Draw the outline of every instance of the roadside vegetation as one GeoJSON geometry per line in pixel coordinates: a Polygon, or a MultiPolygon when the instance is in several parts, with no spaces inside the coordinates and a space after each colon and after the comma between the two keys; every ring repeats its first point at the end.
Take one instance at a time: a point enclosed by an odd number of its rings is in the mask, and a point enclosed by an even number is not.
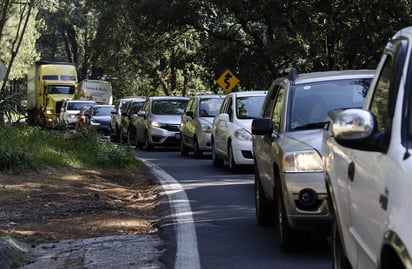
{"type": "Polygon", "coordinates": [[[49,166],[56,167],[63,167],[82,168],[86,167],[99,168],[134,168],[138,167],[139,163],[138,159],[133,150],[125,145],[120,145],[112,143],[105,137],[93,130],[84,130],[80,132],[70,131],[62,133],[58,133],[31,126],[21,125],[19,126],[3,126],[0,130],[0,171],[12,171],[33,170],[37,171],[49,166]]]}

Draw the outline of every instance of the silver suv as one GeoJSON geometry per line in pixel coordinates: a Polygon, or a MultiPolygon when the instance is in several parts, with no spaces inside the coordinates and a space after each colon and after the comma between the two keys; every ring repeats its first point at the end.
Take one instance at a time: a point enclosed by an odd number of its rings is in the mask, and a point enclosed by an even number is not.
{"type": "Polygon", "coordinates": [[[217,114],[224,99],[224,95],[200,95],[191,97],[182,115],[181,132],[181,144],[180,149],[181,155],[187,155],[192,150],[195,158],[200,158],[203,154],[203,152],[208,152],[212,151],[211,138],[212,123],[214,118],[217,114]]]}
{"type": "Polygon", "coordinates": [[[290,250],[299,245],[299,231],[314,231],[324,239],[330,232],[330,216],[326,200],[327,196],[323,174],[323,168],[321,154],[322,134],[326,121],[327,111],[347,107],[362,107],[364,97],[375,71],[370,70],[358,71],[335,71],[310,73],[298,75],[296,69],[292,68],[288,76],[277,79],[272,83],[263,105],[260,118],[255,119],[252,124],[254,161],[255,171],[255,192],[256,216],[258,224],[263,225],[275,223],[279,234],[281,250],[290,250]]]}
{"type": "Polygon", "coordinates": [[[77,115],[83,107],[84,108],[88,108],[96,104],[96,102],[95,101],[91,101],[75,100],[68,99],[63,101],[62,107],[60,111],[59,120],[59,128],[60,130],[64,130],[69,129],[69,128],[74,129],[75,126],[77,121],[77,115]]]}

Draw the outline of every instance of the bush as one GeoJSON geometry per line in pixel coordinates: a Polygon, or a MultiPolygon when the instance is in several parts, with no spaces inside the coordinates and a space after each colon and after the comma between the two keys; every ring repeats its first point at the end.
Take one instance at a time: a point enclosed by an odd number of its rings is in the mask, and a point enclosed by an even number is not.
{"type": "Polygon", "coordinates": [[[38,127],[24,126],[13,126],[0,128],[0,170],[22,170],[26,169],[37,170],[46,166],[61,167],[70,167],[79,168],[83,167],[108,168],[134,168],[138,166],[138,159],[133,150],[127,146],[114,144],[100,134],[93,130],[86,130],[79,132],[67,132],[59,133],[42,129],[38,127]]]}

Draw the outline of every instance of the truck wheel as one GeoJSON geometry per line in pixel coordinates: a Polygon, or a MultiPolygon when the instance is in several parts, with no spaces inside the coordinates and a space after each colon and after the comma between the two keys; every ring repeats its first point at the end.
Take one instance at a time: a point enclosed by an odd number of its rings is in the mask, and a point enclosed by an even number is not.
{"type": "Polygon", "coordinates": [[[275,196],[274,200],[276,201],[275,211],[276,225],[280,243],[281,250],[286,252],[293,250],[294,247],[296,247],[296,241],[294,233],[298,232],[290,227],[286,214],[286,209],[285,209],[283,193],[281,185],[280,180],[278,180],[275,188],[275,196]]]}
{"type": "Polygon", "coordinates": [[[333,221],[332,226],[332,248],[333,264],[333,268],[336,269],[352,269],[352,268],[346,256],[342,243],[341,237],[339,231],[338,225],[337,225],[336,221],[333,221]]]}
{"type": "Polygon", "coordinates": [[[266,198],[265,194],[261,185],[259,176],[257,171],[257,167],[255,167],[255,204],[256,218],[258,225],[265,226],[274,224],[274,219],[273,202],[268,201],[266,198]]]}

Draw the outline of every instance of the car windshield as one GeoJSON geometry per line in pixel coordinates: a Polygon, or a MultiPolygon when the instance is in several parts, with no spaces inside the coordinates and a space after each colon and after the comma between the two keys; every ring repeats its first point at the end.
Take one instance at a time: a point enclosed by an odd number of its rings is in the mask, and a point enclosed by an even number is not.
{"type": "Polygon", "coordinates": [[[289,119],[289,130],[297,130],[318,128],[322,128],[326,122],[327,118],[327,113],[332,110],[347,108],[362,107],[364,99],[371,82],[371,78],[366,78],[364,79],[351,79],[310,83],[298,85],[295,86],[293,97],[292,96],[290,107],[291,111],[289,119]]]}
{"type": "Polygon", "coordinates": [[[181,115],[183,112],[185,108],[188,101],[184,100],[154,100],[152,104],[152,112],[153,114],[162,115],[181,115]]]}
{"type": "Polygon", "coordinates": [[[131,105],[131,114],[137,114],[138,111],[143,107],[144,101],[140,101],[142,102],[133,102],[131,105]]]}
{"type": "Polygon", "coordinates": [[[199,115],[202,117],[212,117],[216,116],[224,99],[222,98],[203,98],[205,99],[201,99],[199,107],[199,115]]]}
{"type": "Polygon", "coordinates": [[[93,105],[94,105],[94,103],[88,102],[69,102],[67,106],[67,110],[79,110],[83,107],[89,107],[93,105]]]}
{"type": "Polygon", "coordinates": [[[105,107],[94,107],[93,110],[93,116],[110,116],[111,114],[111,110],[112,112],[113,107],[107,106],[103,106],[105,107]]]}
{"type": "Polygon", "coordinates": [[[265,96],[246,96],[244,97],[238,97],[236,100],[236,108],[237,118],[240,119],[253,119],[260,116],[259,115],[265,96]]]}
{"type": "Polygon", "coordinates": [[[57,86],[53,85],[55,86],[47,86],[47,93],[50,94],[74,94],[75,90],[74,86],[57,86]]]}

